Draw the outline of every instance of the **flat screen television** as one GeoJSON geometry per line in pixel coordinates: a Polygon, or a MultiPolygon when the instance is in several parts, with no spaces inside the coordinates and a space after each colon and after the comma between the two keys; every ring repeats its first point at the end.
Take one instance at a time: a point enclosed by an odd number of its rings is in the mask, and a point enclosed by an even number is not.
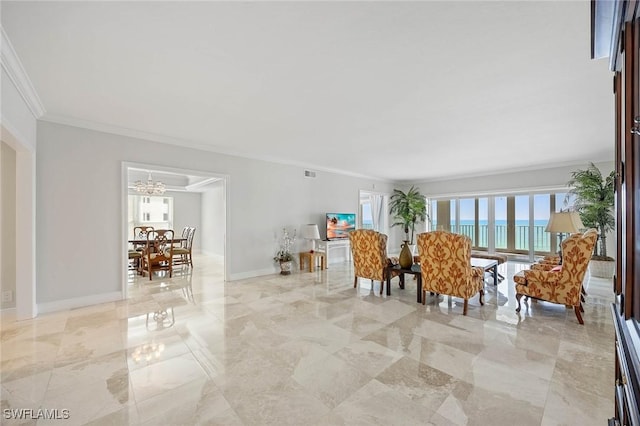
{"type": "Polygon", "coordinates": [[[327,240],[346,239],[349,232],[356,229],[356,213],[326,213],[326,232],[327,240]]]}

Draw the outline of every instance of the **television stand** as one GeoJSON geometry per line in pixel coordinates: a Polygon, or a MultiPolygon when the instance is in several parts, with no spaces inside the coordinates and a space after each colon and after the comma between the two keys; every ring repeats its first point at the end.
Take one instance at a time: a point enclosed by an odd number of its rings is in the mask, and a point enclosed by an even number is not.
{"type": "Polygon", "coordinates": [[[329,240],[322,240],[318,242],[318,251],[323,252],[326,258],[326,266],[328,267],[331,262],[331,252],[333,251],[335,255],[335,249],[344,249],[344,259],[350,261],[351,261],[351,255],[350,242],[348,238],[343,239],[329,240]]]}

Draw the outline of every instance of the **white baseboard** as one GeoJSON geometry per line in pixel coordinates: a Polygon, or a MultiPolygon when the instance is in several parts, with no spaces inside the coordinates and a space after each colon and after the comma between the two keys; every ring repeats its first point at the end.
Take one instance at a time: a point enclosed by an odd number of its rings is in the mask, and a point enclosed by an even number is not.
{"type": "Polygon", "coordinates": [[[6,307],[8,308],[4,308],[0,309],[0,317],[4,318],[7,317],[11,318],[15,318],[16,312],[16,308],[14,307],[6,307]]]}
{"type": "Polygon", "coordinates": [[[39,315],[40,313],[49,313],[69,309],[84,307],[97,304],[122,300],[124,295],[120,292],[109,292],[111,293],[106,293],[82,297],[51,302],[41,303],[37,305],[39,315]]]}

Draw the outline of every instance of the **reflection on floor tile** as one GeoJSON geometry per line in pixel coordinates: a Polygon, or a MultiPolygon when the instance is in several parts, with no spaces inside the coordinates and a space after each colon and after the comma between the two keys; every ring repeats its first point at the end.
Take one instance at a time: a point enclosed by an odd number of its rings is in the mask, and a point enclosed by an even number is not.
{"type": "MultiPolygon", "coordinates": [[[[4,316],[0,327],[1,409],[68,411],[69,420],[38,419],[37,424],[92,425],[220,424],[229,425],[296,424],[315,425],[363,424],[506,425],[604,424],[613,414],[613,329],[609,306],[613,299],[610,280],[586,277],[585,325],[579,325],[571,308],[539,301],[528,301],[520,315],[515,312],[515,292],[511,277],[526,264],[510,262],[500,268],[507,278],[495,286],[487,284],[485,307],[472,298],[467,316],[462,316],[462,300],[443,296],[428,296],[426,305],[417,304],[415,282],[409,279],[403,291],[394,279],[389,296],[379,294],[379,283],[362,280],[354,290],[350,264],[333,264],[326,271],[297,272],[289,276],[274,275],[224,283],[220,259],[196,255],[196,270],[180,269],[172,278],[158,277],[151,281],[130,275],[129,299],[44,315],[29,321],[16,322],[4,316]]],[[[3,419],[3,424],[36,424],[35,420],[3,419]]]]}

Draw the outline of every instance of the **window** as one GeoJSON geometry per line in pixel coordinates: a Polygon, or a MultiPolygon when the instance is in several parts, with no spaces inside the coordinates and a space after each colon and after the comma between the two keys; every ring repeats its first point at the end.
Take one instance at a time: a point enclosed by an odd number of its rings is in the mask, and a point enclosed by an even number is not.
{"type": "Polygon", "coordinates": [[[429,201],[428,199],[428,203],[430,214],[429,213],[430,221],[430,231],[434,231],[438,229],[438,202],[434,201],[429,201]]]}
{"type": "Polygon", "coordinates": [[[489,216],[488,209],[488,203],[489,199],[485,197],[476,199],[478,207],[477,213],[478,233],[478,240],[477,247],[482,248],[488,248],[488,230],[489,232],[488,223],[489,216]]]}
{"type": "Polygon", "coordinates": [[[359,221],[359,227],[363,229],[372,229],[385,234],[388,234],[388,225],[389,207],[388,209],[389,196],[385,194],[361,190],[359,196],[360,201],[359,204],[360,206],[358,219],[359,221]]]}
{"type": "Polygon", "coordinates": [[[495,249],[507,249],[507,196],[501,196],[499,197],[495,197],[495,223],[494,227],[495,243],[495,249]]]}
{"type": "Polygon", "coordinates": [[[129,195],[129,229],[131,230],[136,226],[143,225],[152,226],[158,229],[173,229],[173,197],[159,196],[151,196],[129,195]]]}
{"type": "Polygon", "coordinates": [[[476,222],[476,214],[475,199],[471,198],[459,199],[459,224],[458,228],[460,234],[468,236],[471,239],[473,247],[477,245],[476,230],[477,229],[476,222]]]}
{"type": "Polygon", "coordinates": [[[551,206],[551,197],[547,194],[538,194],[533,196],[534,204],[534,251],[539,252],[551,252],[550,236],[549,232],[545,232],[546,226],[550,218],[551,206]]]}
{"type": "Polygon", "coordinates": [[[430,230],[447,230],[469,236],[475,249],[493,250],[526,255],[533,253],[540,255],[556,252],[557,238],[545,231],[551,212],[569,208],[573,205],[574,200],[565,193],[534,193],[530,194],[498,195],[486,197],[450,199],[428,199],[431,222],[430,230]]]}

